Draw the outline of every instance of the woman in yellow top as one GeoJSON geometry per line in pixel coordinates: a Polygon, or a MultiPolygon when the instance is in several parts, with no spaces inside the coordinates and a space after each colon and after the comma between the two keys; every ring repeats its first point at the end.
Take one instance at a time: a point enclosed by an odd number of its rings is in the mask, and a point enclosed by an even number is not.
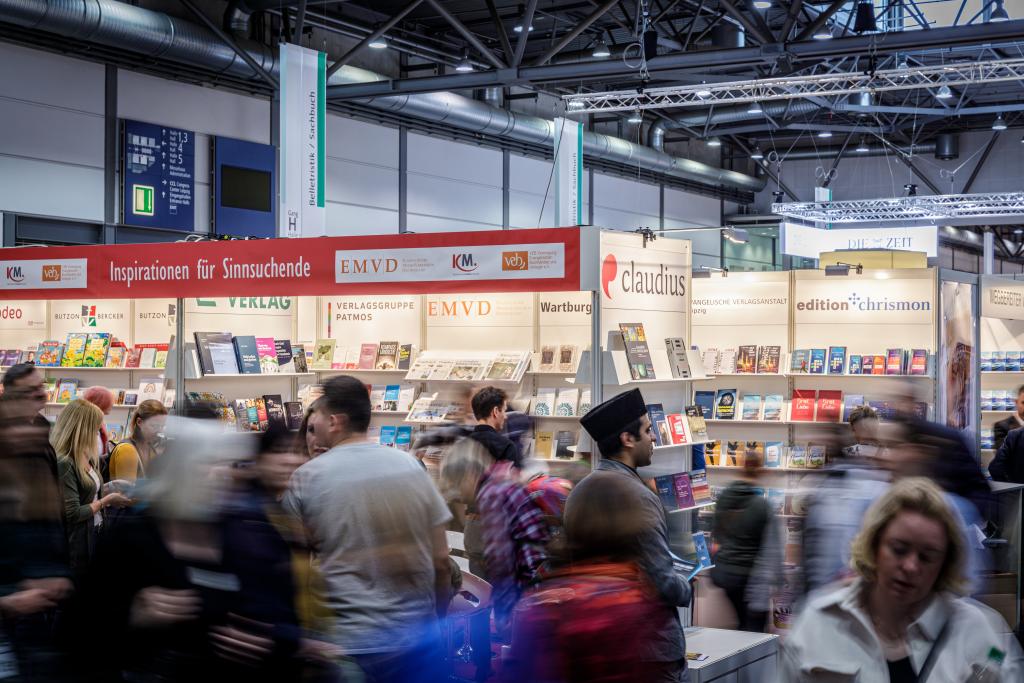
{"type": "Polygon", "coordinates": [[[154,400],[145,400],[136,407],[131,416],[127,433],[128,439],[118,444],[110,455],[109,470],[111,480],[121,480],[134,481],[145,477],[146,469],[153,458],[159,454],[160,436],[163,432],[168,411],[161,402],[154,400]]]}

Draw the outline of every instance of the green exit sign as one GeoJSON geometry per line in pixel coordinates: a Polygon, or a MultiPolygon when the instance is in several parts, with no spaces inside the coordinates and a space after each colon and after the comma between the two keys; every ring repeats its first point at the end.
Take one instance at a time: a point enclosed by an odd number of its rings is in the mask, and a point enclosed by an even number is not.
{"type": "Polygon", "coordinates": [[[132,211],[134,215],[154,216],[154,204],[155,188],[151,186],[139,185],[133,185],[133,204],[132,211]]]}

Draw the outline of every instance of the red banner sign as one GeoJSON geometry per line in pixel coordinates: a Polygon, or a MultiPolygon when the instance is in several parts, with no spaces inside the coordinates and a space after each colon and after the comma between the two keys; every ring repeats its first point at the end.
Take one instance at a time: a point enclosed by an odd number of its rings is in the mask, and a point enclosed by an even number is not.
{"type": "Polygon", "coordinates": [[[275,295],[324,295],[445,292],[570,291],[580,288],[580,228],[545,229],[291,239],[221,241],[105,246],[22,248],[0,249],[0,300],[99,298],[158,298],[275,295]]]}

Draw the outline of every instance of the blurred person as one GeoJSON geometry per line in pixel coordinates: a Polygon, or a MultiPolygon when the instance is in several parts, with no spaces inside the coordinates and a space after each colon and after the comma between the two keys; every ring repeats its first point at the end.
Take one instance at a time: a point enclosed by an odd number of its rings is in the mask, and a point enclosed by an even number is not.
{"type": "Polygon", "coordinates": [[[848,422],[852,433],[854,444],[843,449],[843,453],[850,456],[861,458],[871,457],[881,445],[879,432],[880,428],[879,416],[876,410],[870,406],[862,405],[853,409],[849,415],[848,422]]]}
{"type": "Polygon", "coordinates": [[[740,475],[728,485],[718,497],[713,524],[713,536],[717,541],[718,547],[710,577],[725,592],[735,611],[740,631],[764,632],[767,624],[771,586],[782,578],[781,537],[776,526],[777,522],[758,484],[761,476],[762,461],[758,452],[747,451],[740,475]]]}
{"type": "Polygon", "coordinates": [[[477,423],[468,437],[484,446],[495,461],[510,461],[518,468],[522,468],[522,458],[517,447],[508,437],[501,433],[505,429],[508,404],[506,391],[493,386],[485,386],[473,394],[471,401],[472,411],[477,423]]]}
{"type": "MultiPolygon", "coordinates": [[[[101,386],[95,386],[86,388],[81,398],[91,403],[100,409],[104,417],[109,416],[114,403],[114,394],[108,389],[101,386]]],[[[107,459],[111,448],[109,436],[104,423],[101,422],[98,438],[99,444],[98,451],[101,462],[107,459]]]]}
{"type": "Polygon", "coordinates": [[[65,530],[68,546],[69,564],[75,579],[80,579],[88,567],[94,550],[97,532],[103,524],[103,511],[110,507],[125,507],[132,501],[120,492],[102,493],[103,485],[99,470],[99,444],[96,437],[104,415],[96,405],[83,399],[75,399],[63,408],[49,437],[58,457],[58,467],[63,493],[65,530]]]}
{"type": "Polygon", "coordinates": [[[994,447],[997,451],[1001,448],[1009,433],[1024,426],[1024,385],[1017,388],[1015,404],[1015,413],[1003,420],[995,422],[993,426],[994,447]]]}
{"type": "Polygon", "coordinates": [[[923,478],[908,478],[897,483],[871,506],[853,546],[852,563],[858,579],[850,585],[812,596],[786,640],[782,660],[782,680],[796,682],[849,680],[872,681],[918,681],[958,683],[969,680],[977,665],[985,665],[993,647],[1005,655],[998,673],[1001,682],[1024,680],[1024,657],[1004,622],[993,610],[957,595],[963,585],[965,553],[956,517],[938,486],[923,478]]]}
{"type": "Polygon", "coordinates": [[[1002,443],[998,448],[995,457],[989,465],[988,470],[993,480],[1003,482],[1024,483],[1024,430],[1014,429],[1008,433],[1002,443]]]}
{"type": "Polygon", "coordinates": [[[42,374],[30,363],[10,367],[2,378],[3,393],[0,397],[0,618],[0,638],[6,650],[4,665],[12,681],[65,681],[64,659],[54,637],[54,612],[71,593],[72,585],[63,524],[63,502],[55,454],[49,440],[50,423],[40,413],[48,400],[42,374]]]}
{"type": "MultiPolygon", "coordinates": [[[[532,500],[528,491],[517,479],[512,462],[494,460],[482,445],[471,439],[465,439],[454,446],[446,456],[441,477],[445,490],[453,493],[457,500],[477,511],[481,534],[483,563],[481,576],[492,584],[496,630],[502,639],[507,640],[512,610],[526,589],[536,582],[541,568],[547,558],[547,545],[552,535],[542,509],[532,500]]],[[[469,554],[470,544],[467,521],[466,547],[469,554]]],[[[475,567],[471,560],[471,574],[475,567]]]]}
{"type": "Polygon", "coordinates": [[[367,434],[372,407],[364,384],[351,376],[337,376],[325,381],[323,398],[308,421],[318,444],[330,450],[296,469],[284,499],[284,507],[302,521],[327,583],[327,604],[332,614],[331,642],[355,659],[372,682],[379,683],[413,683],[444,680],[439,621],[447,611],[451,581],[445,526],[452,516],[424,469],[407,453],[368,441],[367,434]]]}
{"type": "Polygon", "coordinates": [[[554,683],[646,683],[656,679],[661,665],[643,661],[639,654],[657,635],[656,630],[664,617],[664,607],[640,565],[642,550],[637,541],[647,530],[647,511],[628,480],[623,477],[604,477],[592,482],[580,495],[573,495],[565,515],[566,564],[550,573],[536,590],[524,596],[514,610],[510,656],[503,660],[503,680],[554,683]]]}
{"type": "Polygon", "coordinates": [[[629,483],[630,495],[639,501],[643,513],[641,529],[636,536],[640,551],[639,565],[654,587],[661,609],[655,625],[655,634],[642,648],[639,659],[650,664],[656,672],[647,680],[671,682],[687,681],[685,639],[676,608],[690,605],[691,591],[689,583],[675,572],[668,543],[667,513],[656,493],[644,483],[637,472],[638,468],[650,465],[653,457],[653,440],[650,421],[642,395],[637,388],[618,395],[593,408],[581,418],[581,424],[595,442],[602,457],[595,470],[575,486],[566,503],[567,515],[576,498],[587,498],[590,488],[609,478],[629,483]]]}
{"type": "Polygon", "coordinates": [[[306,455],[308,459],[312,459],[323,453],[327,450],[324,446],[319,445],[316,440],[315,435],[309,427],[310,417],[316,409],[319,399],[317,399],[306,409],[304,416],[299,428],[298,433],[306,455]]]}
{"type": "Polygon", "coordinates": [[[111,480],[123,480],[132,482],[146,477],[146,472],[152,462],[160,453],[163,446],[163,435],[168,413],[167,408],[159,401],[150,399],[142,402],[131,412],[127,432],[127,439],[118,444],[110,454],[109,467],[111,480]]]}
{"type": "Polygon", "coordinates": [[[298,647],[300,630],[290,548],[261,513],[232,500],[226,510],[227,484],[216,472],[223,462],[244,456],[247,444],[237,436],[226,435],[215,421],[175,418],[169,422],[167,455],[152,462],[142,494],[144,504],[138,513],[126,517],[101,535],[73,619],[83,652],[103,654],[80,659],[98,667],[101,679],[148,682],[215,680],[221,677],[258,681],[297,680],[294,656],[298,647]]]}

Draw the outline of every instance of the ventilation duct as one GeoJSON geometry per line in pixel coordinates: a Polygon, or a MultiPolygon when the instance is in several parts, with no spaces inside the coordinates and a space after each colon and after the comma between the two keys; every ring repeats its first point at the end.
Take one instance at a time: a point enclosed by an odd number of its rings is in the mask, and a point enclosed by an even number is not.
{"type": "Polygon", "coordinates": [[[720,22],[712,29],[710,47],[716,49],[728,49],[741,48],[745,47],[745,34],[743,29],[738,25],[727,22],[720,22]]]}
{"type": "MultiPolygon", "coordinates": [[[[235,52],[203,27],[167,15],[113,0],[0,0],[0,20],[23,27],[142,54],[146,56],[200,66],[211,71],[241,78],[253,78],[253,72],[235,52]]],[[[361,101],[362,105],[388,112],[442,123],[459,129],[549,147],[553,144],[555,129],[554,121],[498,108],[449,92],[375,98],[361,101]]],[[[681,158],[610,136],[586,131],[583,142],[584,154],[596,159],[634,167],[715,187],[757,192],[765,186],[765,180],[681,158]]],[[[385,76],[346,65],[331,76],[330,85],[387,80],[385,76]]],[[[277,73],[276,57],[269,47],[240,39],[239,43],[266,72],[277,73]]]]}

